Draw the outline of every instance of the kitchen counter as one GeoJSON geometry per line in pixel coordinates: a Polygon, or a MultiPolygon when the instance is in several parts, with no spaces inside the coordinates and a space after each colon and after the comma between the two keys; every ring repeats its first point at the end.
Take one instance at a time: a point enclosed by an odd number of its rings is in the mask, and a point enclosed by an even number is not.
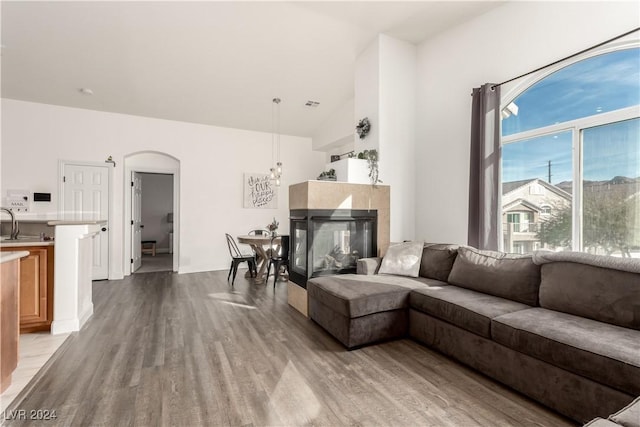
{"type": "Polygon", "coordinates": [[[47,225],[51,226],[68,225],[103,225],[108,222],[105,220],[52,220],[47,222],[47,225]]]}
{"type": "Polygon", "coordinates": [[[39,236],[28,237],[30,238],[24,237],[24,238],[19,236],[19,240],[0,240],[0,247],[21,247],[44,246],[54,246],[54,240],[40,240],[39,236]]]}
{"type": "Polygon", "coordinates": [[[0,264],[18,259],[19,259],[28,255],[30,253],[27,251],[12,251],[8,252],[0,252],[0,264]]]}

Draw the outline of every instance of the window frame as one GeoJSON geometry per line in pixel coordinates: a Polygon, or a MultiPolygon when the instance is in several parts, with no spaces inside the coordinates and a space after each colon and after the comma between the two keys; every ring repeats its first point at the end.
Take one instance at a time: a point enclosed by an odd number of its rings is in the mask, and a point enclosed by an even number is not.
{"type": "MultiPolygon", "coordinates": [[[[589,116],[508,135],[502,137],[502,120],[500,120],[500,151],[499,174],[500,179],[499,188],[502,188],[502,147],[509,144],[529,139],[570,131],[572,136],[572,162],[573,166],[572,181],[572,251],[583,251],[583,238],[582,231],[583,215],[582,202],[583,198],[582,131],[594,127],[640,118],[640,105],[637,105],[616,110],[599,113],[589,116]]],[[[500,111],[537,83],[558,71],[590,58],[622,50],[640,48],[640,40],[627,40],[599,48],[553,66],[534,74],[522,82],[504,91],[500,105],[500,111]]],[[[499,250],[504,250],[503,227],[502,220],[498,225],[499,239],[498,237],[499,250]]],[[[502,194],[500,190],[497,201],[501,216],[503,214],[502,199],[502,194]]]]}

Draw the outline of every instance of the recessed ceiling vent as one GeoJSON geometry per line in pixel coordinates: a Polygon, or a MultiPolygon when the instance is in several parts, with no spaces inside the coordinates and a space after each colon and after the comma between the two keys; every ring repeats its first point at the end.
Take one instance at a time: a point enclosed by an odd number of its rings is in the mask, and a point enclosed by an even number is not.
{"type": "Polygon", "coordinates": [[[318,107],[320,103],[316,101],[308,100],[305,104],[306,107],[314,108],[318,107]]]}

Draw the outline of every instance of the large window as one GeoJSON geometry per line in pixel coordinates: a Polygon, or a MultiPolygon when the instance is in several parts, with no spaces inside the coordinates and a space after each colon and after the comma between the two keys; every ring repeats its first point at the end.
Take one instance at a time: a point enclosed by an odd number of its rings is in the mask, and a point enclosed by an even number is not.
{"type": "Polygon", "coordinates": [[[640,258],[640,48],[632,47],[597,55],[561,68],[532,85],[512,99],[503,99],[502,122],[502,249],[508,252],[530,252],[539,248],[555,250],[573,250],[640,258]]]}

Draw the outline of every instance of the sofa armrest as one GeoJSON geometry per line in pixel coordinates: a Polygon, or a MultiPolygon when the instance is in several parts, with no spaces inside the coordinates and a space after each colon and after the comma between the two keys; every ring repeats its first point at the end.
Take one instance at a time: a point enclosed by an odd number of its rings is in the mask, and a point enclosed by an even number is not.
{"type": "Polygon", "coordinates": [[[377,273],[381,264],[382,258],[378,257],[373,257],[369,258],[362,258],[357,260],[357,274],[368,275],[378,274],[377,273]]]}

